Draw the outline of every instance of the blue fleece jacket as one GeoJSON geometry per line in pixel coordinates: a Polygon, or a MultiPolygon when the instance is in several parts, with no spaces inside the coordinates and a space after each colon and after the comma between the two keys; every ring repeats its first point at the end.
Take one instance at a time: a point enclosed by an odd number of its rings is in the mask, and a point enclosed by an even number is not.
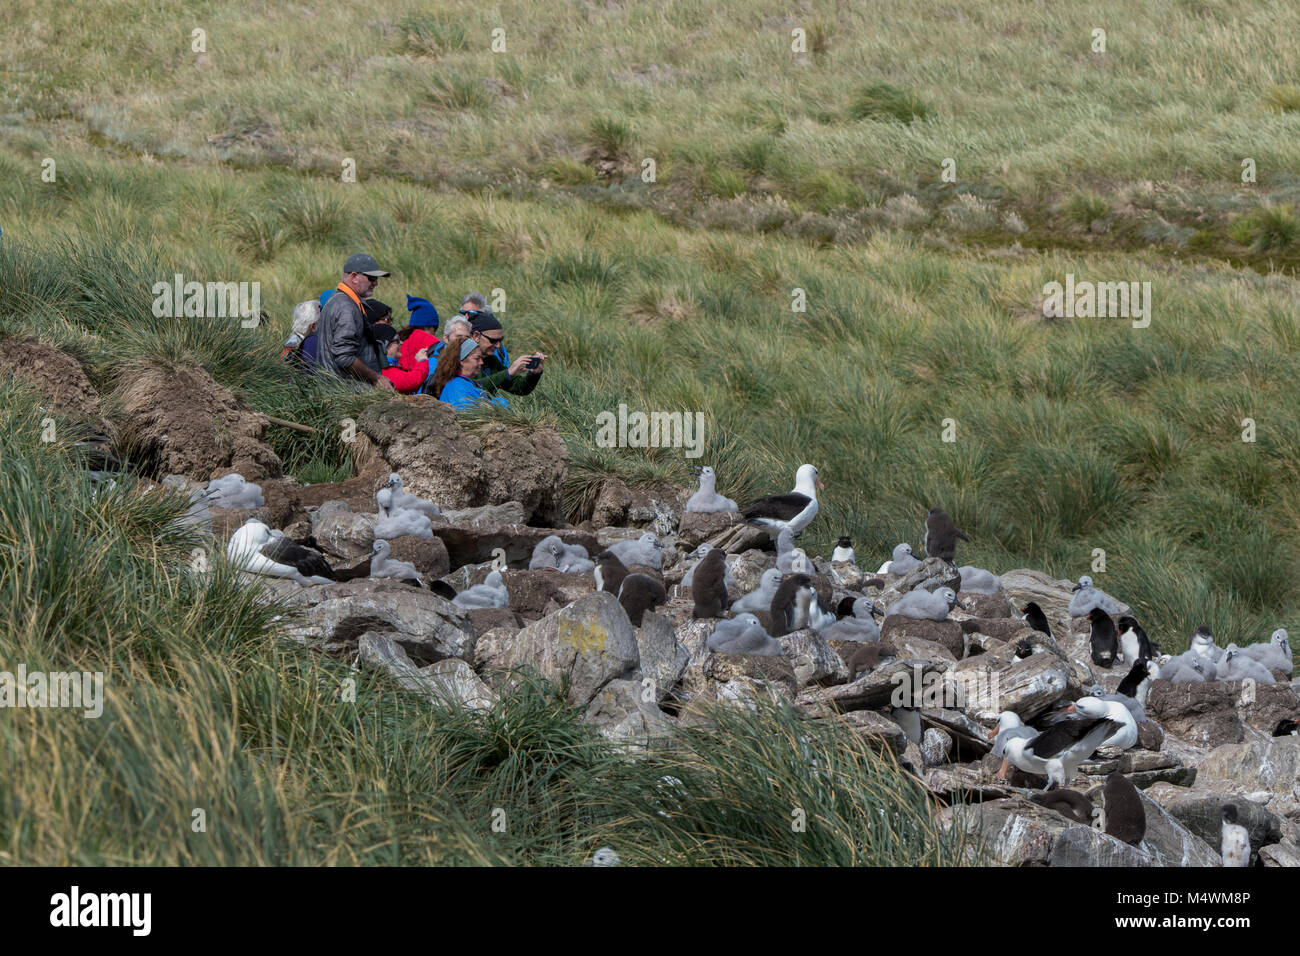
{"type": "Polygon", "coordinates": [[[444,386],[439,399],[455,408],[473,407],[481,401],[486,401],[504,407],[508,407],[508,403],[503,396],[488,397],[483,389],[479,388],[472,380],[464,376],[458,376],[453,378],[444,386]]]}

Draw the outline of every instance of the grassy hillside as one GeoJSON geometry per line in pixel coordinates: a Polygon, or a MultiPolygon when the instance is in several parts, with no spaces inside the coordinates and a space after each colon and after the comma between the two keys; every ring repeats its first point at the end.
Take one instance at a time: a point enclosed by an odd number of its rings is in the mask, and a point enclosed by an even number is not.
{"type": "MultiPolygon", "coordinates": [[[[722,492],[738,500],[788,487],[800,462],[816,462],[827,485],[823,514],[804,536],[812,553],[851,533],[864,564],[906,539],[919,546],[925,508],[941,502],[973,539],[958,557],[996,570],[1025,565],[1076,578],[1105,550],[1097,584],[1134,605],[1152,637],[1174,651],[1203,622],[1224,642],[1262,640],[1278,625],[1298,634],[1296,554],[1300,544],[1300,401],[1294,389],[1300,350],[1295,300],[1297,126],[1296,11],[1196,0],[1154,6],[990,3],[785,6],[761,2],[484,7],[380,1],[324,7],[105,3],[78,10],[23,1],[0,29],[0,67],[10,111],[0,118],[0,337],[34,336],[75,353],[109,402],[122,375],[141,362],[197,363],[259,410],[321,429],[317,438],[277,428],[270,437],[292,474],[316,482],[349,473],[337,426],[369,398],[287,380],[275,357],[294,303],[334,284],[344,255],[364,247],[395,273],[377,292],[403,318],[404,292],[428,296],[447,314],[467,289],[503,290],[510,346],[552,354],[542,388],[505,414],[556,425],[574,456],[568,499],[577,521],[605,476],[691,483],[690,465],[714,464],[722,492]],[[246,330],[235,320],[155,319],[149,287],[179,272],[196,281],[259,281],[271,326],[246,330]],[[597,414],[619,407],[704,413],[706,453],[697,463],[678,451],[596,448],[597,414]],[[1042,319],[1042,288],[1066,278],[1152,283],[1153,319],[1042,319]],[[1256,160],[1258,182],[1241,183],[1241,158],[1256,160]],[[808,54],[790,52],[794,28],[806,29],[808,54]],[[1107,30],[1107,53],[1091,53],[1093,27],[1107,30]],[[490,52],[493,28],[506,29],[506,53],[490,52]],[[345,158],[356,160],[357,183],[339,181],[345,158]],[[206,29],[206,54],[191,51],[193,28],[206,29]],[[641,179],[642,159],[656,158],[656,182],[641,179]],[[956,183],[939,177],[946,157],[956,159],[956,183]]],[[[269,613],[222,579],[204,589],[184,572],[187,541],[154,540],[172,512],[99,498],[36,435],[35,398],[4,390],[0,552],[6,596],[0,659],[108,669],[133,718],[76,725],[32,710],[5,726],[0,858],[17,862],[574,862],[619,831],[646,784],[685,765],[628,771],[628,802],[580,825],[568,814],[614,773],[600,742],[584,736],[568,810],[539,809],[525,836],[494,842],[473,814],[520,782],[437,760],[419,743],[449,720],[375,682],[361,688],[366,705],[341,714],[333,694],[344,673],[264,641],[269,613]],[[204,800],[227,807],[225,843],[192,842],[188,814],[204,800]],[[83,754],[99,769],[86,788],[72,768],[52,775],[40,754],[83,754]],[[75,537],[77,546],[38,568],[26,556],[75,537]],[[160,788],[143,768],[170,767],[160,788]]],[[[541,690],[509,703],[545,723],[549,748],[583,732],[541,690]]],[[[714,862],[714,819],[641,859],[714,862]]],[[[909,836],[908,854],[868,858],[955,860],[953,848],[909,836]]],[[[798,859],[844,859],[832,840],[798,859]]],[[[785,848],[727,858],[777,861],[785,848]]]]}
{"type": "Polygon", "coordinates": [[[849,3],[679,0],[650,4],[429,3],[400,0],[322,5],[157,2],[144,7],[126,0],[54,9],[19,0],[20,15],[0,26],[0,65],[13,106],[7,122],[63,149],[78,142],[136,158],[298,170],[337,180],[350,159],[360,183],[392,178],[443,188],[528,198],[561,192],[614,209],[648,208],[681,224],[788,232],[825,241],[858,241],[881,228],[904,227],[961,244],[1019,240],[1028,245],[1116,246],[1294,261],[1298,222],[1287,208],[1281,248],[1258,216],[1261,202],[1289,208],[1300,191],[1300,65],[1290,37],[1300,25],[1300,10],[1222,0],[1177,0],[1142,6],[1111,0],[1083,7],[1062,2],[849,3]],[[1255,161],[1254,184],[1241,182],[1245,158],[1255,161]],[[642,180],[645,159],[656,161],[655,183],[642,180]],[[941,176],[947,159],[952,159],[955,182],[941,176]]]}

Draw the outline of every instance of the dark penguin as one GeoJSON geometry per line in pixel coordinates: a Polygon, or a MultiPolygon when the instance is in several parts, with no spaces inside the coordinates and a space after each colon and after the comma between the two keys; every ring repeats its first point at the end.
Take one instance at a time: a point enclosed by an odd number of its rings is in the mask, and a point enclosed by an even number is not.
{"type": "Polygon", "coordinates": [[[770,608],[772,623],[771,636],[780,637],[795,629],[796,617],[796,599],[800,590],[811,585],[811,578],[804,574],[792,574],[784,577],[773,598],[770,608]]]}
{"type": "Polygon", "coordinates": [[[728,598],[725,581],[726,569],[725,552],[717,547],[708,552],[695,568],[692,584],[694,603],[693,617],[697,619],[722,617],[728,605],[728,598]]]}
{"type": "Polygon", "coordinates": [[[1118,624],[1119,641],[1120,647],[1126,661],[1131,662],[1141,658],[1150,660],[1154,655],[1151,643],[1146,633],[1134,617],[1127,615],[1120,617],[1118,624]]]}
{"type": "Polygon", "coordinates": [[[926,529],[923,546],[927,556],[940,558],[949,563],[954,563],[956,543],[958,538],[965,541],[971,541],[964,532],[956,527],[950,515],[940,507],[934,507],[929,510],[926,521],[926,529]]]}
{"type": "Polygon", "coordinates": [[[1288,718],[1282,718],[1274,729],[1272,735],[1273,737],[1290,736],[1295,736],[1300,735],[1300,724],[1296,719],[1288,718]]]}
{"type": "Polygon", "coordinates": [[[633,626],[640,627],[644,613],[661,605],[666,602],[666,591],[661,583],[648,575],[633,573],[627,575],[622,581],[618,594],[618,600],[626,612],[633,626]]]}
{"type": "Polygon", "coordinates": [[[1139,695],[1139,690],[1143,684],[1150,680],[1149,661],[1144,657],[1140,657],[1133,665],[1129,672],[1118,687],[1116,693],[1138,700],[1142,699],[1139,695]]]}
{"type": "Polygon", "coordinates": [[[1088,797],[1076,791],[1067,789],[1061,789],[1034,793],[1028,797],[1032,802],[1051,809],[1065,817],[1089,826],[1093,824],[1093,816],[1094,805],[1088,797]]]}
{"type": "Polygon", "coordinates": [[[1029,640],[1025,639],[1021,639],[1016,643],[1015,656],[1019,659],[1025,659],[1032,655],[1033,651],[1033,646],[1029,640]]]}
{"type": "Polygon", "coordinates": [[[602,590],[617,595],[621,586],[629,571],[625,564],[611,551],[607,549],[596,555],[596,567],[594,572],[597,590],[602,590]]]}
{"type": "Polygon", "coordinates": [[[1114,771],[1108,775],[1103,790],[1103,803],[1105,815],[1105,832],[1130,845],[1137,846],[1145,836],[1146,818],[1142,801],[1134,784],[1120,772],[1114,771]]]}
{"type": "Polygon", "coordinates": [[[1030,601],[1019,610],[1026,615],[1025,621],[1030,627],[1051,637],[1051,631],[1046,617],[1040,606],[1035,602],[1030,601]]]}
{"type": "Polygon", "coordinates": [[[1110,668],[1114,663],[1118,647],[1117,635],[1114,623],[1108,614],[1098,608],[1094,608],[1088,613],[1091,626],[1091,661],[1101,667],[1110,668]]]}

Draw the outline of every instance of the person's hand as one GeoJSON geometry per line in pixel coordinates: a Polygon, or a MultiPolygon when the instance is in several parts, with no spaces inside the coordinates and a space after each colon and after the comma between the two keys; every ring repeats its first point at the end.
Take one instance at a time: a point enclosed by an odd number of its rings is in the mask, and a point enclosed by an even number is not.
{"type": "Polygon", "coordinates": [[[514,360],[509,367],[508,374],[513,378],[525,371],[525,365],[532,356],[523,356],[514,360]]]}
{"type": "Polygon", "coordinates": [[[391,381],[386,376],[380,375],[375,385],[380,388],[395,391],[395,387],[391,381]]]}
{"type": "Polygon", "coordinates": [[[539,366],[534,370],[534,374],[539,374],[543,371],[545,362],[548,357],[547,355],[540,353],[535,353],[533,357],[539,359],[539,366]]]}
{"type": "Polygon", "coordinates": [[[428,357],[428,348],[426,347],[420,349],[415,355],[415,361],[419,362],[422,361],[426,361],[428,357]]]}

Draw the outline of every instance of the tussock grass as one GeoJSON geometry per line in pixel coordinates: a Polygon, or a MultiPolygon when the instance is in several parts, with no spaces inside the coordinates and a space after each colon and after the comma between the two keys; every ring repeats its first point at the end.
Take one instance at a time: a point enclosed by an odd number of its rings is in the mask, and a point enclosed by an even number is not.
{"type": "Polygon", "coordinates": [[[24,393],[5,384],[0,394],[0,653],[9,670],[103,673],[102,713],[92,720],[70,709],[9,709],[0,725],[0,860],[13,864],[256,865],[416,865],[577,864],[600,845],[613,845],[632,863],[714,864],[728,862],[961,863],[961,848],[941,831],[919,785],[902,783],[897,767],[845,749],[852,735],[833,736],[787,712],[723,710],[714,719],[725,731],[768,743],[765,761],[738,766],[735,754],[696,735],[636,760],[610,744],[565,703],[563,690],[527,676],[489,712],[432,706],[371,676],[276,639],[282,608],[236,576],[206,540],[173,525],[187,503],[176,494],[150,493],[124,477],[115,489],[97,489],[69,461],[70,447],[39,442],[42,414],[24,393]],[[668,776],[689,781],[695,794],[681,798],[667,827],[651,814],[668,776]],[[807,834],[782,834],[789,818],[781,800],[809,807],[807,834]],[[191,570],[193,549],[207,550],[211,568],[203,575],[191,570]],[[798,741],[802,747],[781,759],[779,746],[798,741]],[[770,796],[760,806],[750,798],[765,788],[770,796]]]}

